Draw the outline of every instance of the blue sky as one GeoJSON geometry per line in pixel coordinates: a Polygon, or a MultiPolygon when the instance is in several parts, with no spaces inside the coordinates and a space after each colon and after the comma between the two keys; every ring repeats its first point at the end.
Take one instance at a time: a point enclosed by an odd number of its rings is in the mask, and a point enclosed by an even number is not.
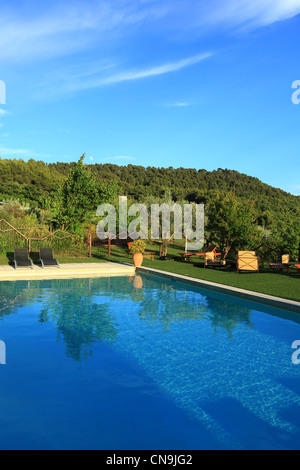
{"type": "Polygon", "coordinates": [[[0,79],[6,83],[6,102],[0,106],[0,158],[32,158],[46,162],[75,161],[85,152],[87,163],[114,163],[120,165],[134,164],[144,166],[202,168],[208,169],[229,168],[257,177],[267,183],[295,194],[300,194],[299,132],[300,128],[300,105],[292,104],[292,83],[300,78],[299,44],[300,34],[300,0],[184,0],[100,0],[39,2],[34,0],[5,2],[0,0],[0,79]]]}

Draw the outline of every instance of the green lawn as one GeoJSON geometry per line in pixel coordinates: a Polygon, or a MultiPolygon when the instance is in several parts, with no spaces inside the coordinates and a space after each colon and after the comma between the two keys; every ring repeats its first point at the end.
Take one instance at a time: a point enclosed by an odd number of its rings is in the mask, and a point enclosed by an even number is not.
{"type": "MultiPolygon", "coordinates": [[[[190,263],[182,261],[178,257],[178,252],[183,250],[179,248],[175,247],[168,250],[169,259],[164,261],[159,260],[159,247],[149,245],[146,251],[154,251],[157,253],[154,260],[144,258],[143,262],[143,266],[169,272],[183,275],[240,288],[252,291],[266,294],[293,300],[300,301],[300,276],[297,270],[291,271],[289,275],[284,272],[278,271],[270,272],[267,266],[261,269],[260,273],[245,272],[237,274],[236,269],[226,268],[203,268],[203,264],[198,257],[194,257],[190,263]]],[[[120,248],[114,247],[112,251],[111,261],[132,263],[132,255],[127,259],[125,251],[120,248]]]]}
{"type": "MultiPolygon", "coordinates": [[[[158,245],[147,245],[147,251],[152,251],[156,253],[154,261],[150,259],[144,258],[143,266],[149,267],[160,270],[183,275],[227,285],[266,294],[298,301],[300,301],[300,276],[297,270],[293,271],[288,275],[284,272],[279,271],[270,273],[267,266],[262,268],[260,273],[241,273],[237,274],[235,270],[230,268],[210,268],[204,269],[200,258],[193,258],[190,263],[181,261],[178,256],[178,251],[183,251],[183,247],[174,246],[170,245],[168,252],[168,259],[164,261],[159,259],[159,249],[158,245]]],[[[108,261],[132,263],[132,254],[127,258],[126,250],[118,247],[112,247],[111,258],[107,257],[107,248],[96,250],[94,258],[71,258],[57,257],[60,263],[69,263],[104,262],[108,261]]],[[[0,256],[0,264],[4,265],[9,263],[6,256],[0,256]]]]}

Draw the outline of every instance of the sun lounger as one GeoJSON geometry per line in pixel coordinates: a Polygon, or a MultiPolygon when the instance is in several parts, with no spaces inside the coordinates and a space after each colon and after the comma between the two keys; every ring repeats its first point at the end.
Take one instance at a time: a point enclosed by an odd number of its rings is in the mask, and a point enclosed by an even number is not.
{"type": "Polygon", "coordinates": [[[226,261],[221,259],[217,259],[216,256],[219,255],[213,252],[208,252],[206,253],[205,254],[205,258],[204,267],[221,267],[226,265],[226,261]]]}
{"type": "Polygon", "coordinates": [[[28,254],[28,249],[26,248],[15,248],[14,251],[14,259],[15,269],[17,269],[19,267],[30,267],[32,270],[33,268],[33,263],[28,254]]]}
{"type": "Polygon", "coordinates": [[[269,263],[269,267],[271,271],[275,269],[279,269],[281,270],[286,269],[288,274],[289,272],[290,255],[288,254],[283,254],[281,258],[281,262],[271,262],[269,263]]]}
{"type": "Polygon", "coordinates": [[[39,251],[40,260],[43,268],[45,267],[52,266],[57,266],[59,269],[60,267],[59,263],[53,256],[53,252],[52,248],[40,248],[39,251]]]}
{"type": "Polygon", "coordinates": [[[290,271],[290,268],[297,268],[300,275],[300,265],[299,261],[297,262],[291,262],[290,259],[290,255],[288,254],[283,254],[282,257],[281,262],[277,262],[273,263],[274,262],[269,263],[270,270],[278,269],[282,270],[286,269],[287,273],[288,275],[290,271]]]}
{"type": "Polygon", "coordinates": [[[188,262],[190,261],[190,257],[193,256],[205,256],[206,253],[210,253],[213,252],[215,256],[215,257],[220,256],[221,256],[221,253],[215,253],[216,248],[217,250],[217,245],[213,245],[215,244],[208,246],[203,252],[199,253],[190,252],[186,253],[181,252],[177,253],[180,255],[182,261],[183,260],[188,260],[188,262]]]}

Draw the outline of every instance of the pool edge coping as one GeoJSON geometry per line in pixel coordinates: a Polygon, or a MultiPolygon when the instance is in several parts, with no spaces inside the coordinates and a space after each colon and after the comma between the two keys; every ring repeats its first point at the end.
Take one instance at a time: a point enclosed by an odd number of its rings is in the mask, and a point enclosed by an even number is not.
{"type": "Polygon", "coordinates": [[[200,279],[178,274],[147,267],[137,267],[135,272],[141,272],[159,275],[160,276],[177,281],[188,283],[192,285],[205,288],[222,293],[223,293],[244,299],[261,303],[274,307],[284,309],[298,313],[300,313],[300,302],[295,301],[288,299],[273,296],[257,292],[217,283],[200,279]]]}

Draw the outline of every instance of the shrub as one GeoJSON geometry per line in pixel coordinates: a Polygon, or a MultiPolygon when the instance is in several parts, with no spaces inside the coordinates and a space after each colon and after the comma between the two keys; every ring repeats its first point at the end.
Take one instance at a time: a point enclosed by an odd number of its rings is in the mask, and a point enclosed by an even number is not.
{"type": "Polygon", "coordinates": [[[140,239],[138,240],[133,241],[129,248],[131,253],[135,254],[136,253],[144,253],[146,246],[146,241],[140,239]]]}

